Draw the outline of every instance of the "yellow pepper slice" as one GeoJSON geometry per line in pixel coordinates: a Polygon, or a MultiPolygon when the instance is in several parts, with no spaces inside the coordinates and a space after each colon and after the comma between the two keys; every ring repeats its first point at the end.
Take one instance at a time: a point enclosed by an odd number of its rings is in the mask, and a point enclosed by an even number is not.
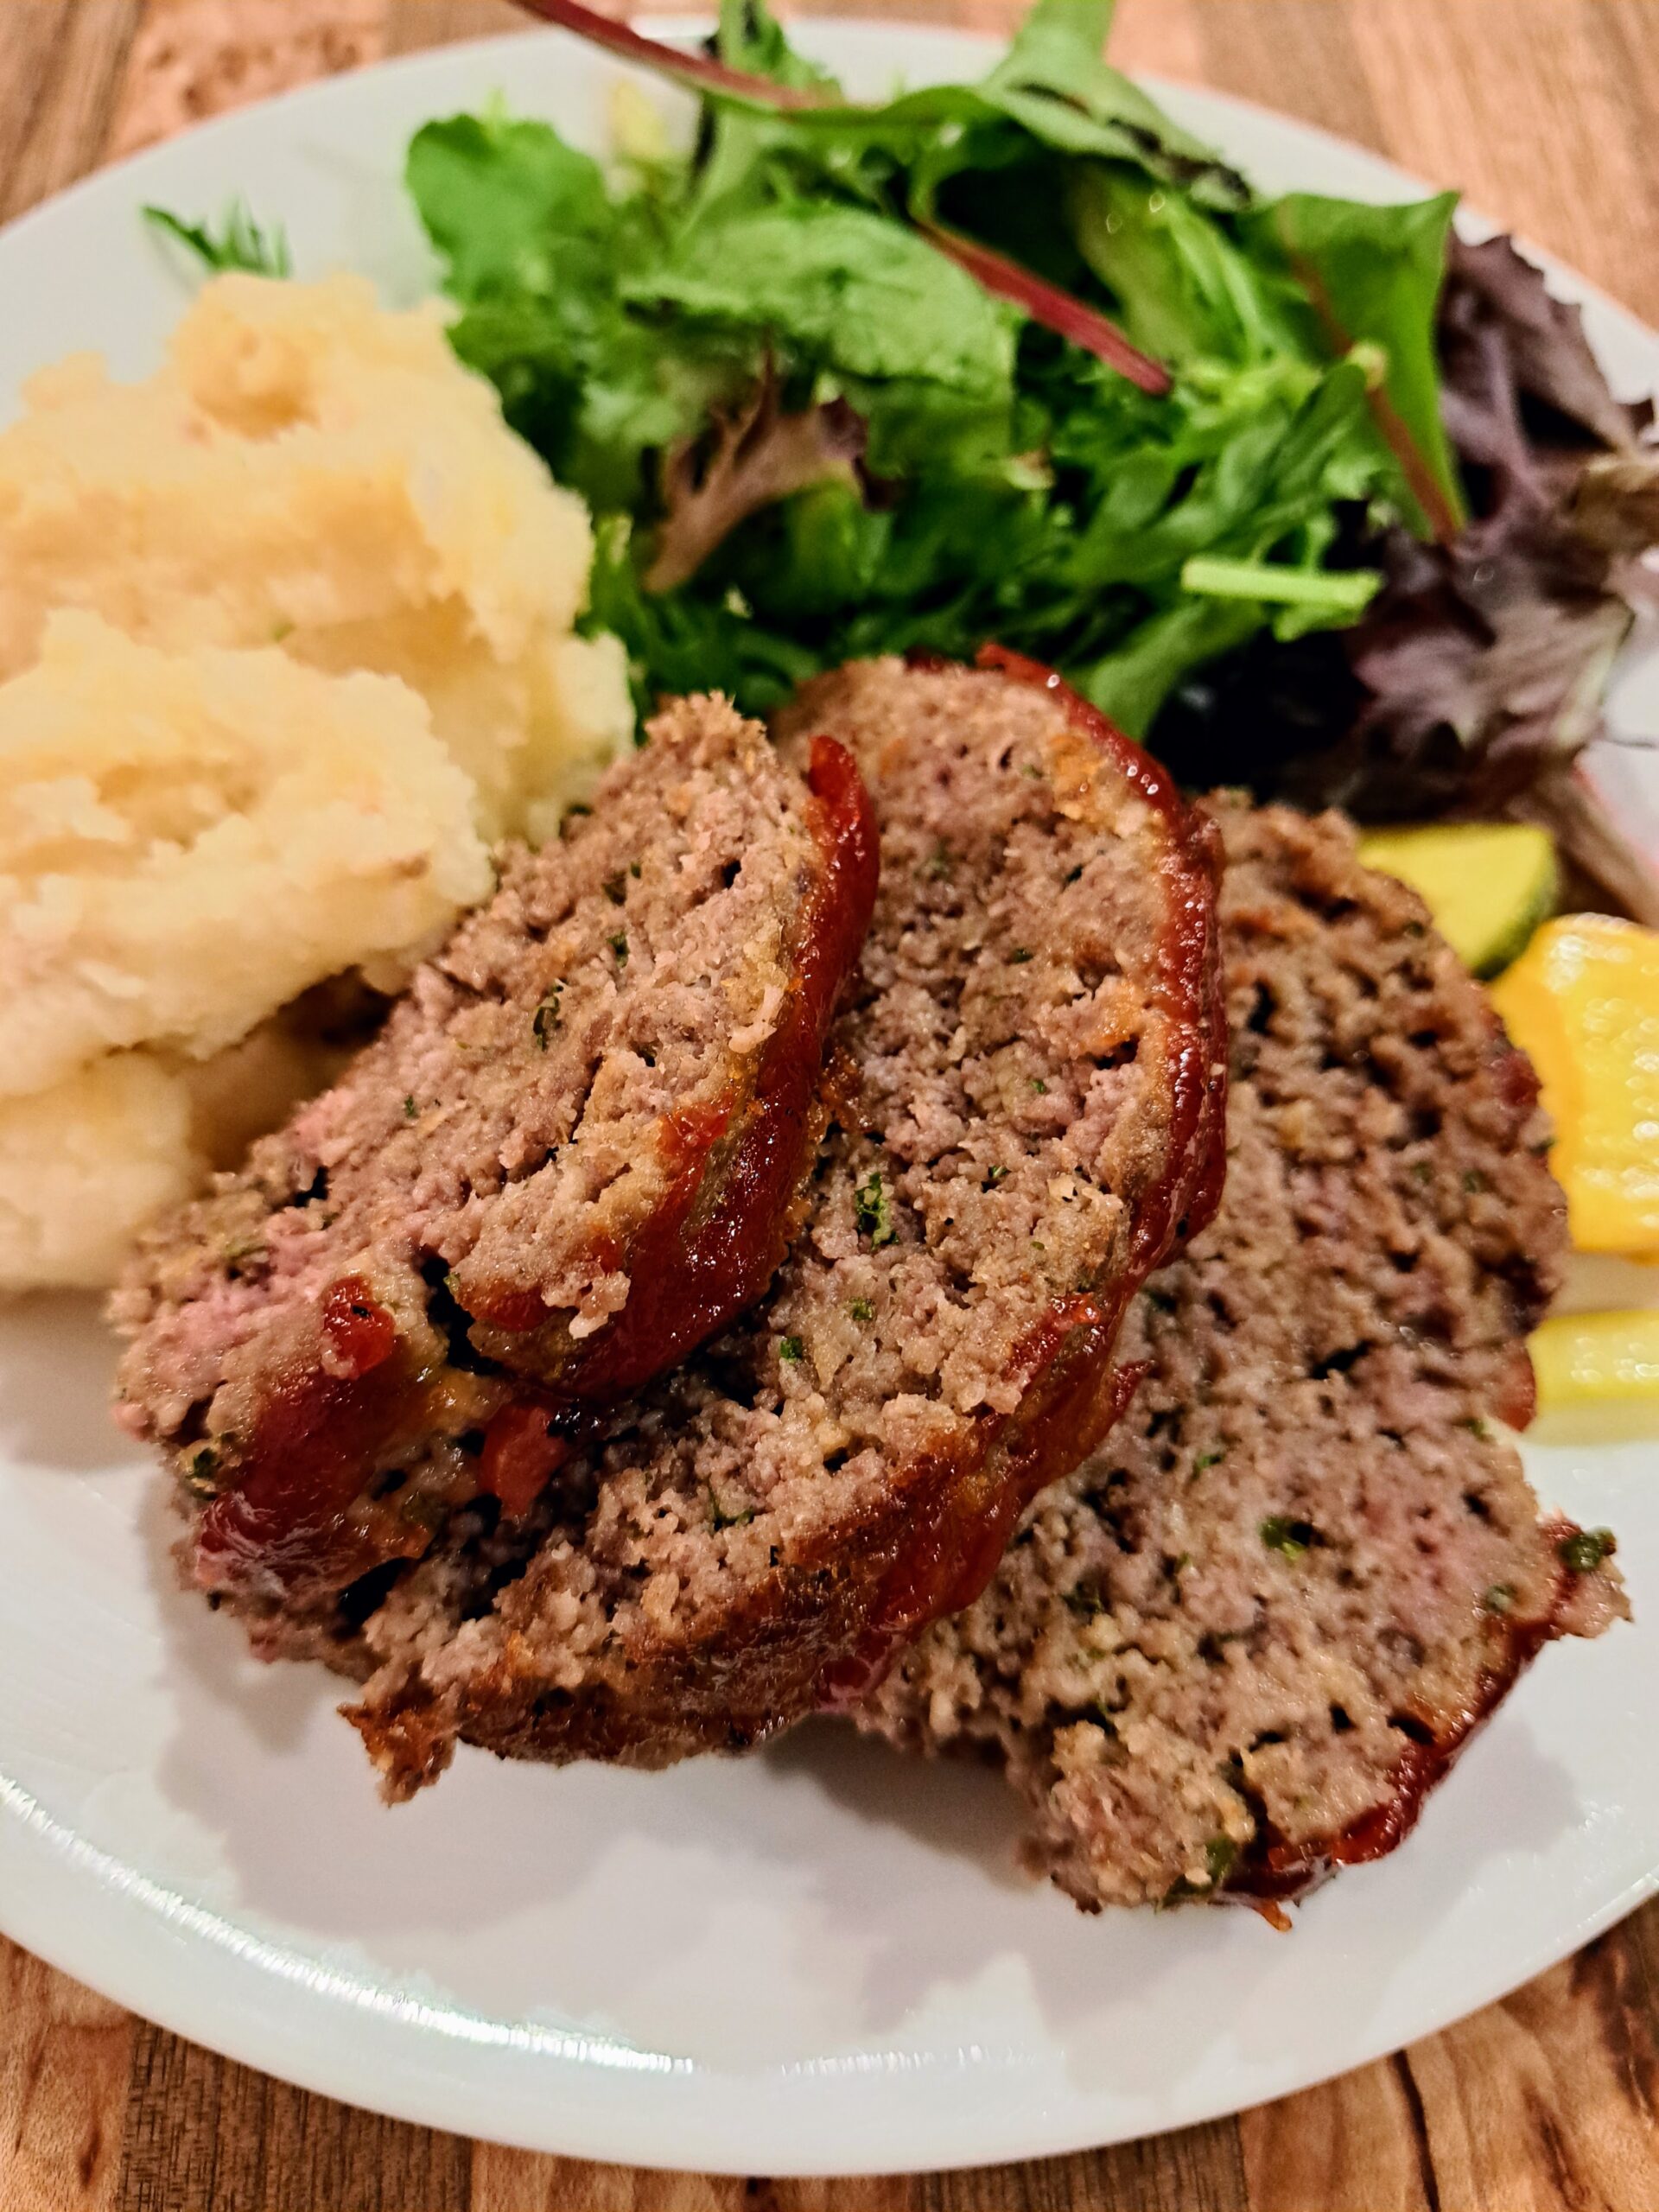
{"type": "Polygon", "coordinates": [[[1543,1322],[1529,1343],[1538,1388],[1538,1410],[1546,1441],[1551,1428],[1570,1427],[1575,1435],[1615,1437],[1659,1433],[1659,1309],[1558,1316],[1543,1322]]]}
{"type": "Polygon", "coordinates": [[[1492,988],[1491,997],[1511,1037],[1532,1058],[1556,1131],[1551,1166],[1567,1194],[1573,1243],[1581,1250],[1659,1254],[1659,932],[1600,915],[1577,915],[1546,923],[1513,967],[1492,988]]]}

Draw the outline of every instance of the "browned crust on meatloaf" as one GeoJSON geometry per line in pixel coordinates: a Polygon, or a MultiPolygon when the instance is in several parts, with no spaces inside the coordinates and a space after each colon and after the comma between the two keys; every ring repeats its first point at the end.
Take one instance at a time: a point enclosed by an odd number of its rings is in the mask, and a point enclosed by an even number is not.
{"type": "Polygon", "coordinates": [[[313,1599],[386,1560],[420,1554],[444,1515],[484,1490],[519,1514],[570,1448],[564,1430],[670,1364],[760,1293],[778,1264],[823,1123],[816,1103],[828,1026],[868,925],[878,863],[868,796],[849,755],[826,738],[795,768],[722,702],[680,702],[549,849],[509,855],[500,891],[420,973],[379,1040],[213,1195],[153,1233],[116,1306],[134,1341],[121,1376],[128,1425],[168,1446],[201,1501],[192,1535],[192,1569],[207,1586],[313,1599]]]}
{"type": "Polygon", "coordinates": [[[1221,911],[1233,1051],[1227,1190],[1213,1227],[1157,1276],[1125,1328],[1122,1356],[1147,1366],[1134,1409],[1096,1454],[1036,1503],[983,1598],[924,1636],[869,1700],[860,1723],[911,1749],[994,1757],[1028,1802],[1028,1857],[1085,1907],[1238,1892],[1266,1899],[1294,1896],[1331,1868],[1393,1850],[1462,1745],[1545,1640],[1593,1630],[1624,1606],[1611,1569],[1576,1573],[1567,1523],[1542,1522],[1501,1421],[1523,1426],[1532,1407],[1525,1338],[1555,1287],[1565,1241],[1563,1205],[1547,1168],[1535,1078],[1410,892],[1359,867],[1344,823],[1218,804],[1229,856],[1221,911]]]}
{"type": "Polygon", "coordinates": [[[526,1531],[522,1570],[502,1587],[500,1564],[469,1572],[463,1537],[405,1577],[364,1630],[386,1664],[353,1715],[395,1795],[431,1777],[456,1734],[510,1756],[663,1763],[698,1750],[741,1748],[872,1680],[899,1641],[983,1583],[1024,1501],[1085,1450],[1114,1416],[1123,1385],[1109,1358],[1124,1300],[1212,1199],[1222,1071],[1216,982],[1214,836],[1146,758],[1038,671],[907,670],[894,662],[855,668],[811,689],[787,720],[794,738],[830,732],[856,755],[882,825],[882,887],[865,956],[863,993],[838,1028],[838,1096],[804,1230],[766,1302],[625,1415],[601,1459],[572,1464],[526,1531]]]}

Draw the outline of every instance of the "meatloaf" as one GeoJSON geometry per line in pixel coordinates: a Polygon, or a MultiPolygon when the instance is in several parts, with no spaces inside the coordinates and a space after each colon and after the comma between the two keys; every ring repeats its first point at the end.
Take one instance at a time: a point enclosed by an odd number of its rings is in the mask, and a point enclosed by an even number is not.
{"type": "Polygon", "coordinates": [[[1565,1236],[1532,1075],[1411,893],[1358,867],[1345,824],[1224,803],[1223,946],[1232,1042],[1226,1192],[1214,1225],[1150,1283],[1126,1326],[1121,1357],[1144,1372],[1130,1414],[1087,1462],[1035,1503],[984,1595],[920,1638],[862,1707],[859,1723],[912,1750],[975,1753],[1000,1762],[1027,1804],[1029,1859],[1084,1907],[1226,1895],[1285,1897],[1334,1866],[1391,1851],[1464,1741],[1545,1640],[1596,1629],[1624,1607],[1605,1535],[1540,1516],[1508,1430],[1528,1421],[1533,1394],[1524,1340],[1555,1287],[1565,1236]]]}
{"type": "Polygon", "coordinates": [[[509,855],[498,893],[417,975],[385,1031],[346,1073],[207,1198],[153,1233],[116,1306],[132,1342],[120,1376],[121,1410],[129,1427],[167,1448],[193,1497],[190,1570],[207,1588],[312,1604],[385,1561],[421,1554],[448,1513],[480,1494],[522,1513],[595,1409],[647,1382],[761,1292],[781,1257],[823,1123],[816,1100],[830,1020],[868,924],[878,861],[868,797],[849,754],[826,737],[792,764],[721,702],[700,698],[674,705],[552,845],[509,855]]]}
{"type": "Polygon", "coordinates": [[[1005,658],[986,669],[861,665],[814,687],[785,720],[788,743],[840,740],[863,769],[880,823],[881,882],[857,995],[832,1039],[831,1123],[817,1165],[807,1223],[766,1301],[628,1411],[602,1450],[576,1456],[516,1530],[474,1510],[338,1644],[353,1663],[381,1662],[353,1716],[395,1796],[437,1772],[458,1736],[518,1757],[598,1756],[654,1765],[707,1748],[738,1749],[868,1682],[898,1643],[983,1585],[1026,1500],[1092,1445],[1116,1413],[1121,1383],[1109,1357],[1123,1307],[1150,1270],[1214,1203],[1224,1071],[1215,940],[1215,836],[1147,758],[1043,672],[1005,658]]]}

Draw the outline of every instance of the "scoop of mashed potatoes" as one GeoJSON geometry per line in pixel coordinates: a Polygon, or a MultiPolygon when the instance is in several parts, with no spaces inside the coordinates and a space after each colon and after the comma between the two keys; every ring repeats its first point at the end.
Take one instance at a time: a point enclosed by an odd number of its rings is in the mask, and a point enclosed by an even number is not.
{"type": "Polygon", "coordinates": [[[193,1141],[191,1094],[182,1077],[145,1052],[130,1052],[102,1058],[50,1088],[26,1096],[0,1099],[0,1292],[45,1287],[98,1287],[115,1279],[134,1234],[152,1214],[191,1195],[206,1170],[193,1141]]]}
{"type": "Polygon", "coordinates": [[[203,287],[153,378],[122,385],[90,354],[67,359],[29,385],[22,416],[0,434],[0,1289],[108,1283],[145,1217],[184,1197],[327,1077],[292,1001],[349,970],[389,988],[493,881],[486,845],[505,835],[544,838],[632,737],[621,647],[577,635],[593,550],[587,512],[505,426],[493,389],[454,361],[437,309],[387,314],[353,276],[306,286],[232,274],[203,287]]]}
{"type": "Polygon", "coordinates": [[[193,1196],[212,1171],[238,1165],[252,1137],[280,1123],[296,1106],[336,1078],[345,1055],[319,1039],[296,1015],[272,1017],[240,1042],[200,1063],[149,1048],[107,1055],[40,1092],[0,1100],[0,1294],[41,1288],[97,1289],[114,1281],[140,1228],[156,1213],[193,1196]]]}
{"type": "Polygon", "coordinates": [[[491,887],[491,862],[472,821],[469,782],[433,735],[424,703],[404,685],[367,673],[327,677],[275,651],[166,652],[133,642],[93,615],[60,613],[49,618],[38,664],[0,687],[0,1096],[43,1090],[108,1051],[155,1043],[203,1058],[241,1037],[286,1001],[337,972],[423,949],[491,887]]]}
{"type": "Polygon", "coordinates": [[[54,609],[89,609],[133,639],[176,653],[203,646],[268,647],[331,672],[365,669],[402,677],[427,701],[436,733],[471,780],[480,834],[543,834],[630,741],[633,724],[620,645],[573,634],[586,597],[593,542],[586,508],[504,424],[493,388],[454,360],[436,308],[396,314],[380,309],[366,281],[345,274],[310,285],[232,274],[207,283],[175,330],[165,365],[146,382],[115,384],[96,356],[73,356],[30,381],[22,418],[0,435],[0,678],[31,665],[54,609]]]}

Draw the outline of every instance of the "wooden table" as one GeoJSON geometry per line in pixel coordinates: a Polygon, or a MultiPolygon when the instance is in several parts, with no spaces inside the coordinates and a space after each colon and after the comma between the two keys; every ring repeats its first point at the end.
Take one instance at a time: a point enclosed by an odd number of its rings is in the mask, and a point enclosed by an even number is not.
{"type": "MultiPolygon", "coordinates": [[[[529,2156],[361,2114],[228,2063],[132,2018],[0,1941],[0,2212],[118,2207],[123,2212],[879,2212],[1016,2208],[1072,2212],[1659,2212],[1659,1900],[1567,1963],[1454,2030],[1332,2084],[1224,2122],[1093,2155],[978,2172],[826,2183],[649,2174],[529,2156]]],[[[1659,323],[1659,0],[1122,0],[1113,48],[1120,61],[1218,86],[1322,124],[1468,193],[1484,208],[1560,254],[1650,321],[1659,323]]],[[[13,214],[94,166],[217,111],[394,51],[521,25],[503,0],[0,0],[0,219],[13,214]]],[[[840,10],[1006,29],[1020,0],[868,0],[840,10]]]]}

